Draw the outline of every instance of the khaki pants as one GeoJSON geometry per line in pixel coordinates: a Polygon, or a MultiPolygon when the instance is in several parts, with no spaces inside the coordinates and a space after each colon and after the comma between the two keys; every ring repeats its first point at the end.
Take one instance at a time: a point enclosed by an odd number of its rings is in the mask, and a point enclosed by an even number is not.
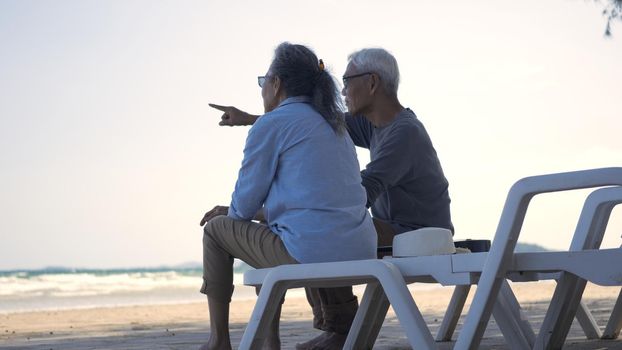
{"type": "Polygon", "coordinates": [[[218,216],[207,222],[204,228],[203,243],[203,284],[200,291],[209,297],[224,303],[230,303],[233,290],[233,259],[238,258],[255,268],[266,268],[286,264],[298,264],[296,260],[290,256],[280,238],[265,225],[247,221],[238,221],[225,216],[218,216]]]}
{"type": "MultiPolygon", "coordinates": [[[[308,301],[312,308],[313,314],[313,327],[324,331],[344,334],[348,333],[354,318],[358,309],[358,302],[356,297],[352,291],[352,287],[341,287],[337,288],[306,288],[305,290],[308,301]]],[[[392,245],[392,240],[395,235],[395,230],[387,223],[373,218],[374,225],[378,236],[378,245],[392,245]]]]}

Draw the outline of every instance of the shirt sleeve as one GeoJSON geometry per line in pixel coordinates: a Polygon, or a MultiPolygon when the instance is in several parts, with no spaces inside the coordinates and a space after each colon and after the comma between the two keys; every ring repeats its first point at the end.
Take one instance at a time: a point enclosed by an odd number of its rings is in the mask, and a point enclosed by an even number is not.
{"type": "Polygon", "coordinates": [[[353,142],[356,146],[365,148],[369,149],[370,142],[373,128],[366,118],[363,116],[353,116],[349,113],[345,113],[345,118],[349,134],[353,142]]]}
{"type": "Polygon", "coordinates": [[[398,124],[388,135],[385,135],[383,143],[377,146],[376,155],[372,161],[368,163],[365,169],[361,171],[362,184],[366,190],[367,196],[367,201],[366,206],[371,207],[374,203],[380,194],[397,185],[406,177],[411,181],[415,176],[415,171],[419,155],[422,151],[416,143],[417,137],[415,130],[404,125],[401,128],[398,124]]]}
{"type": "Polygon", "coordinates": [[[279,155],[279,146],[277,132],[278,128],[274,125],[269,118],[261,117],[249,131],[246,141],[243,160],[238,176],[228,213],[229,217],[238,220],[250,221],[263,205],[268,193],[276,173],[279,155]]]}

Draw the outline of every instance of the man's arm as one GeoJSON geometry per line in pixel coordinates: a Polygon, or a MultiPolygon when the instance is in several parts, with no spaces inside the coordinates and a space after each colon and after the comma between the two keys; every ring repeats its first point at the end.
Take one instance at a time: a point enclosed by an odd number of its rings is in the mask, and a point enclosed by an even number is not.
{"type": "Polygon", "coordinates": [[[345,113],[345,118],[348,132],[353,142],[356,146],[365,148],[369,149],[369,147],[372,131],[373,130],[371,125],[364,116],[354,116],[349,113],[345,113]]]}
{"type": "Polygon", "coordinates": [[[223,106],[215,104],[210,103],[209,106],[218,110],[224,112],[218,125],[225,126],[240,126],[253,125],[260,116],[258,115],[252,115],[246,112],[242,111],[235,107],[231,106],[223,106]]]}
{"type": "Polygon", "coordinates": [[[365,169],[361,171],[362,184],[366,191],[367,195],[367,207],[371,207],[381,193],[400,183],[406,177],[414,177],[413,169],[416,169],[418,158],[423,155],[417,153],[422,152],[416,145],[417,136],[410,130],[406,128],[396,128],[392,134],[387,136],[384,143],[378,146],[374,160],[367,164],[365,169]]]}

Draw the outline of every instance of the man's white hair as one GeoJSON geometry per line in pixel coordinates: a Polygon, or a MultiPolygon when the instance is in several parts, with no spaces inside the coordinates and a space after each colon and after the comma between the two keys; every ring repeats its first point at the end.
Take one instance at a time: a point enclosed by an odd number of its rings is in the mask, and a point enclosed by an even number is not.
{"type": "Polygon", "coordinates": [[[382,85],[388,93],[397,95],[400,76],[397,62],[394,56],[386,50],[381,48],[365,48],[351,53],[348,57],[348,61],[356,66],[360,72],[368,72],[375,73],[379,76],[382,85]]]}

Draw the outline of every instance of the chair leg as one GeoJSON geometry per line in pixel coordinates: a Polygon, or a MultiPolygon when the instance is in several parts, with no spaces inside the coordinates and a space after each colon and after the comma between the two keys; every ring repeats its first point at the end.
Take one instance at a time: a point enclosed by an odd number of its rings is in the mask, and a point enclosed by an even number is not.
{"type": "MultiPolygon", "coordinates": [[[[505,298],[504,303],[494,305],[498,310],[493,312],[495,319],[500,319],[500,326],[504,332],[510,339],[519,338],[524,338],[529,346],[532,347],[535,340],[535,334],[520,306],[508,283],[504,281],[500,291],[499,298],[505,298]],[[515,320],[510,320],[506,317],[513,317],[515,320]]],[[[462,285],[455,288],[447,311],[436,337],[436,342],[450,341],[462,311],[469,292],[471,287],[470,285],[462,285]]],[[[523,345],[526,343],[522,340],[518,342],[523,345]]]]}
{"type": "Polygon", "coordinates": [[[585,334],[587,339],[599,339],[603,336],[595,319],[590,311],[582,300],[579,305],[577,310],[576,317],[585,334]]]}
{"type": "Polygon", "coordinates": [[[389,302],[382,288],[379,283],[369,283],[366,288],[357,313],[352,325],[343,349],[372,349],[379,333],[389,307],[389,302]]]}
{"type": "Polygon", "coordinates": [[[536,338],[533,328],[529,322],[527,317],[521,307],[507,280],[503,282],[500,291],[500,297],[504,298],[515,321],[519,326],[524,338],[526,339],[530,346],[530,349],[534,345],[536,338]]]}
{"type": "Polygon", "coordinates": [[[495,301],[492,313],[494,318],[498,325],[502,333],[506,343],[513,349],[519,350],[530,349],[532,347],[524,333],[519,322],[520,318],[516,316],[517,311],[512,310],[512,304],[505,293],[503,285],[497,299],[495,301]]]}
{"type": "Polygon", "coordinates": [[[561,278],[557,281],[557,285],[536,340],[534,349],[558,349],[562,347],[565,341],[573,321],[577,312],[586,283],[587,282],[564,272],[561,278]]]}
{"type": "Polygon", "coordinates": [[[621,290],[611,315],[604,332],[602,336],[603,339],[617,339],[619,335],[622,328],[622,290],[621,290]]]}
{"type": "Polygon", "coordinates": [[[436,349],[436,345],[427,325],[403,279],[402,275],[397,267],[387,264],[386,266],[389,273],[377,276],[388,299],[393,308],[400,323],[404,329],[410,344],[415,349],[436,349]]]}
{"type": "Polygon", "coordinates": [[[270,324],[286,292],[287,288],[281,284],[274,284],[269,282],[263,284],[256,303],[245,331],[243,335],[238,349],[243,350],[256,350],[262,348],[264,340],[269,329],[270,324]]]}
{"type": "Polygon", "coordinates": [[[474,350],[478,349],[495,304],[494,300],[498,295],[502,280],[496,277],[488,277],[483,275],[480,278],[476,292],[457,340],[453,349],[468,350],[474,350]]]}
{"type": "Polygon", "coordinates": [[[451,339],[463,309],[471,287],[470,285],[457,285],[455,288],[451,298],[450,303],[437,333],[435,340],[437,342],[444,342],[451,341],[451,339]]]}

